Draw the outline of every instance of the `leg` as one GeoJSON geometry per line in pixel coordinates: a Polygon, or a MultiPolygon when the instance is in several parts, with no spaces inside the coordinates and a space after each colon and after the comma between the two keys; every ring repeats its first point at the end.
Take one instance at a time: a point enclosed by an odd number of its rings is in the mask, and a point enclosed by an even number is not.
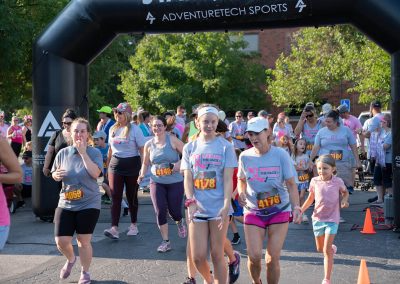
{"type": "Polygon", "coordinates": [[[223,244],[224,248],[224,252],[227,256],[229,260],[229,263],[231,263],[235,261],[236,259],[232,245],[230,241],[226,236],[223,244]]]}
{"type": "Polygon", "coordinates": [[[157,219],[157,223],[159,227],[163,240],[169,240],[168,234],[167,211],[168,204],[167,203],[167,185],[156,183],[151,182],[150,185],[150,194],[153,205],[156,215],[157,219]]]}
{"type": "Polygon", "coordinates": [[[263,243],[265,236],[266,230],[262,228],[258,227],[254,225],[249,225],[245,224],[244,227],[245,236],[248,255],[248,269],[253,282],[254,283],[260,283],[261,277],[261,266],[263,243]]]}
{"type": "MultiPolygon", "coordinates": [[[[190,243],[190,239],[188,236],[187,241],[186,253],[187,258],[186,260],[188,273],[188,277],[191,278],[195,278],[197,271],[192,257],[190,243]]],[[[185,216],[186,220],[188,220],[187,211],[186,209],[185,211],[185,216]]],[[[187,224],[188,226],[189,228],[189,224],[187,224]]]]}
{"type": "Polygon", "coordinates": [[[336,235],[334,235],[326,234],[323,246],[324,260],[324,271],[325,279],[330,280],[333,267],[333,256],[334,252],[332,247],[334,239],[336,235]]]}
{"type": "Polygon", "coordinates": [[[208,247],[209,231],[208,222],[194,222],[192,221],[189,225],[189,238],[192,258],[196,268],[199,272],[205,281],[210,284],[212,280],[212,278],[209,265],[207,261],[208,247]]]}
{"type": "Polygon", "coordinates": [[[210,234],[210,247],[211,257],[214,269],[214,283],[219,284],[225,284],[227,281],[227,269],[225,260],[224,255],[224,243],[226,239],[229,242],[226,238],[227,231],[229,223],[229,217],[225,217],[227,218],[223,221],[223,226],[220,230],[218,226],[222,220],[214,220],[208,222],[210,234]]]}
{"type": "Polygon", "coordinates": [[[276,284],[279,282],[280,274],[280,262],[279,264],[281,250],[285,241],[288,229],[288,223],[284,223],[280,224],[273,224],[268,227],[268,237],[267,248],[265,257],[267,269],[267,283],[272,284],[276,284]]]}
{"type": "Polygon", "coordinates": [[[117,229],[119,222],[121,207],[121,203],[123,191],[123,176],[110,172],[108,173],[109,177],[109,183],[112,196],[111,214],[112,220],[112,226],[116,229],[117,229]]]}
{"type": "Polygon", "coordinates": [[[75,256],[72,244],[72,236],[56,236],[55,239],[56,244],[59,251],[67,258],[70,263],[74,262],[75,258],[75,256]]]}
{"type": "Polygon", "coordinates": [[[22,184],[15,184],[14,187],[13,193],[14,193],[16,197],[18,202],[23,201],[22,192],[22,184]]]}
{"type": "Polygon", "coordinates": [[[137,220],[138,208],[138,192],[137,175],[133,176],[125,176],[124,179],[125,184],[126,188],[126,195],[129,206],[130,215],[132,224],[136,224],[137,220]]]}
{"type": "Polygon", "coordinates": [[[170,215],[175,222],[182,220],[182,207],[183,197],[184,191],[183,182],[178,182],[180,183],[176,183],[167,185],[167,189],[166,194],[167,201],[168,211],[170,215]]]}
{"type": "Polygon", "coordinates": [[[75,212],[62,209],[63,208],[56,208],[55,213],[54,219],[55,227],[54,231],[55,235],[55,240],[58,250],[67,258],[70,263],[74,262],[75,256],[72,244],[72,238],[76,228],[75,219],[75,212]]]}
{"type": "Polygon", "coordinates": [[[81,262],[82,270],[86,272],[89,272],[89,268],[92,260],[92,248],[91,244],[92,234],[77,234],[77,241],[80,260],[81,262]]]}

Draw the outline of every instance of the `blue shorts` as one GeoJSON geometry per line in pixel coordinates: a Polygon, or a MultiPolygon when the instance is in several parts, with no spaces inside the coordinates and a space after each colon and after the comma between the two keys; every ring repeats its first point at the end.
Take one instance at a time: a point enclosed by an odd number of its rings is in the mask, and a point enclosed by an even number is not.
{"type": "Polygon", "coordinates": [[[3,249],[6,242],[7,241],[9,232],[10,226],[0,226],[0,252],[3,249]]]}
{"type": "Polygon", "coordinates": [[[298,190],[299,192],[303,190],[307,190],[309,187],[309,182],[305,182],[303,183],[299,183],[298,186],[298,190]]]}
{"type": "Polygon", "coordinates": [[[317,237],[328,234],[331,235],[336,235],[338,230],[338,224],[334,222],[326,222],[315,220],[313,220],[312,224],[313,226],[314,236],[317,237]]]}
{"type": "Polygon", "coordinates": [[[242,216],[243,216],[243,207],[239,204],[238,200],[232,200],[232,207],[234,211],[232,215],[237,217],[242,216]]]}

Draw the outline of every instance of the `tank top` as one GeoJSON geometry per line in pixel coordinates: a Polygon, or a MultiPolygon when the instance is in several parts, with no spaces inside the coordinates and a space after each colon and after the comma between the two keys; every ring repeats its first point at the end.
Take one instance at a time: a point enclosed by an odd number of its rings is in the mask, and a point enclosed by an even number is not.
{"type": "Polygon", "coordinates": [[[151,180],[154,182],[164,184],[170,184],[179,182],[183,181],[183,176],[178,172],[172,172],[173,164],[179,161],[179,155],[177,151],[173,148],[171,142],[170,137],[167,133],[165,144],[162,148],[158,147],[155,143],[154,138],[150,140],[150,151],[151,173],[151,180]]]}
{"type": "Polygon", "coordinates": [[[27,130],[25,134],[26,140],[27,142],[31,141],[31,137],[32,133],[31,129],[27,128],[27,130]]]}
{"type": "Polygon", "coordinates": [[[22,128],[19,126],[11,126],[12,130],[15,135],[15,137],[13,134],[13,137],[11,139],[12,142],[16,143],[21,144],[23,143],[22,128]]]}

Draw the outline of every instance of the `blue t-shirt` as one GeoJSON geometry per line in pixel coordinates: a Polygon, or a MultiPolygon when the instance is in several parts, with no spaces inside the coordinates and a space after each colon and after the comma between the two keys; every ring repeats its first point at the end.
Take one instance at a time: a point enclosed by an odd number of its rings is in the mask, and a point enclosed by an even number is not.
{"type": "Polygon", "coordinates": [[[29,166],[24,163],[21,166],[23,173],[23,177],[22,184],[27,185],[32,185],[32,173],[33,169],[31,164],[31,166],[29,166]]]}
{"type": "Polygon", "coordinates": [[[389,133],[383,134],[384,140],[383,138],[384,144],[385,144],[391,145],[390,146],[389,148],[385,150],[385,163],[392,163],[393,150],[392,149],[392,133],[391,131],[387,132],[389,133]]]}
{"type": "Polygon", "coordinates": [[[352,153],[348,146],[352,145],[356,145],[356,141],[351,131],[348,127],[341,125],[333,131],[329,130],[327,127],[322,128],[317,134],[315,138],[315,145],[320,146],[319,156],[320,155],[330,154],[337,162],[342,161],[346,162],[350,160],[352,153]]]}
{"type": "Polygon", "coordinates": [[[233,145],[224,138],[219,136],[212,140],[205,142],[197,139],[185,145],[183,149],[183,154],[181,164],[181,170],[191,170],[193,176],[194,196],[197,202],[198,210],[193,216],[212,217],[216,217],[224,205],[224,189],[223,176],[225,168],[233,168],[237,167],[237,160],[233,145]]]}
{"type": "Polygon", "coordinates": [[[246,192],[247,202],[244,208],[245,213],[251,212],[261,216],[267,216],[274,213],[291,211],[291,207],[290,203],[289,194],[285,185],[285,181],[291,178],[295,178],[296,172],[294,168],[294,163],[287,152],[278,147],[271,146],[270,150],[263,155],[257,154],[254,148],[249,149],[242,152],[239,158],[239,163],[238,178],[246,180],[247,185],[246,192]]]}
{"type": "Polygon", "coordinates": [[[104,148],[96,147],[98,146],[94,147],[99,150],[101,152],[103,161],[103,174],[105,175],[107,172],[107,168],[106,164],[107,160],[109,147],[106,143],[104,148]]]}

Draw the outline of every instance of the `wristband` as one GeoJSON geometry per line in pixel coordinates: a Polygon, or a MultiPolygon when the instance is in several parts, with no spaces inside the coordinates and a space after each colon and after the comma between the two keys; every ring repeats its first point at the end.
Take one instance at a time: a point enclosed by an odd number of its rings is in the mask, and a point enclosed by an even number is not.
{"type": "Polygon", "coordinates": [[[193,198],[189,198],[191,199],[186,199],[185,203],[184,204],[185,208],[188,208],[191,204],[195,204],[197,203],[195,199],[193,198]]]}

